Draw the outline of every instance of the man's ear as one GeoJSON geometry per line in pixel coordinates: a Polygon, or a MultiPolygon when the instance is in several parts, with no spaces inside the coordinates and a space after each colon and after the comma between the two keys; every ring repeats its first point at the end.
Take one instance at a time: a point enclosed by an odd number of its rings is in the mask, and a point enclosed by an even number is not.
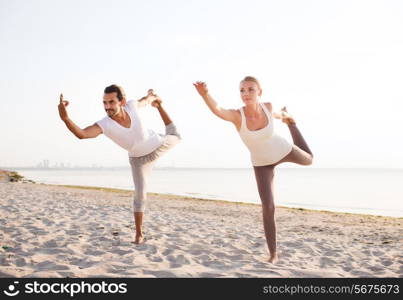
{"type": "Polygon", "coordinates": [[[125,97],[123,97],[121,102],[123,106],[126,105],[127,102],[125,97]]]}

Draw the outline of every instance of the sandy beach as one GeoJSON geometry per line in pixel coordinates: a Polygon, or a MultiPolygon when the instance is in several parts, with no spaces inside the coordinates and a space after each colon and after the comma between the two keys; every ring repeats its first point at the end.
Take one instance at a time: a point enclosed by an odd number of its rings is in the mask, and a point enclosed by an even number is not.
{"type": "Polygon", "coordinates": [[[28,183],[0,182],[0,277],[403,277],[403,218],[398,218],[307,210],[278,207],[276,211],[278,232],[279,262],[275,265],[267,263],[268,255],[262,227],[261,209],[259,205],[206,200],[169,195],[150,194],[144,222],[145,244],[133,245],[134,225],[132,214],[132,202],[133,192],[109,189],[68,187],[28,183]]]}

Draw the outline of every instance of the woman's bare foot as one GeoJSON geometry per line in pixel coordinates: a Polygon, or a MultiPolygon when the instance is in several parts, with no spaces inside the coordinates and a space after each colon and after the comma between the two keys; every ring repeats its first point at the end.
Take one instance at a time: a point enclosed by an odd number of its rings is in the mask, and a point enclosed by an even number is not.
{"type": "Polygon", "coordinates": [[[136,235],[135,240],[130,243],[139,244],[144,242],[144,236],[142,235],[136,235]]]}
{"type": "Polygon", "coordinates": [[[275,254],[271,255],[270,254],[269,262],[274,264],[278,262],[278,256],[276,252],[275,254]]]}
{"type": "Polygon", "coordinates": [[[281,110],[281,116],[282,122],[286,123],[287,125],[291,125],[296,124],[296,123],[294,119],[288,112],[286,108],[287,107],[283,107],[281,110]]]}

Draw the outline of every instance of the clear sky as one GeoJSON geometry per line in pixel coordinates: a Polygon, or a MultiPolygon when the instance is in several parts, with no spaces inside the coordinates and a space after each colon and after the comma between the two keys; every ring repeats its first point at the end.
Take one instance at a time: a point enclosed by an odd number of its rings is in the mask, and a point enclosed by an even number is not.
{"type": "MultiPolygon", "coordinates": [[[[182,133],[183,142],[159,161],[159,166],[194,167],[250,167],[249,153],[241,141],[233,125],[215,117],[207,108],[192,86],[195,80],[205,80],[213,97],[226,108],[236,108],[242,105],[238,89],[239,81],[246,75],[256,76],[263,85],[263,101],[272,103],[275,110],[285,105],[295,117],[302,132],[315,155],[314,167],[403,167],[403,1],[379,0],[302,1],[298,0],[200,1],[38,1],[0,0],[0,78],[1,98],[0,139],[0,166],[34,166],[44,159],[76,165],[128,166],[127,153],[103,135],[95,139],[77,140],[58,117],[57,107],[60,91],[70,101],[69,116],[82,128],[104,117],[102,97],[105,86],[115,83],[124,86],[129,99],[137,99],[143,96],[148,88],[154,88],[164,101],[168,111],[182,133]]],[[[154,130],[163,133],[163,124],[155,110],[146,107],[143,120],[154,130]]],[[[275,128],[290,140],[287,128],[276,120],[275,128]]]]}

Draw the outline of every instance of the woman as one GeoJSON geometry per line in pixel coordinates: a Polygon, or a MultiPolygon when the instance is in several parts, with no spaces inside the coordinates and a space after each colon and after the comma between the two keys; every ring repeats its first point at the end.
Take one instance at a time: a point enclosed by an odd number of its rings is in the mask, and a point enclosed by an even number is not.
{"type": "Polygon", "coordinates": [[[273,194],[273,180],[275,167],[281,163],[290,162],[302,165],[312,165],[313,155],[297,127],[294,119],[288,113],[285,107],[282,109],[280,114],[273,113],[272,104],[259,102],[262,92],[261,86],[256,78],[247,75],[240,83],[240,95],[243,102],[244,106],[239,109],[224,109],[218,105],[209,93],[206,83],[198,81],[194,85],[196,89],[212,112],[221,119],[231,122],[234,124],[242,140],[250,151],[258,189],[262,204],[263,219],[264,229],[270,255],[269,262],[274,263],[278,261],[276,245],[276,237],[275,208],[273,194]],[[273,129],[273,117],[280,119],[287,124],[293,139],[293,145],[289,143],[286,139],[276,134],[273,129]]]}

